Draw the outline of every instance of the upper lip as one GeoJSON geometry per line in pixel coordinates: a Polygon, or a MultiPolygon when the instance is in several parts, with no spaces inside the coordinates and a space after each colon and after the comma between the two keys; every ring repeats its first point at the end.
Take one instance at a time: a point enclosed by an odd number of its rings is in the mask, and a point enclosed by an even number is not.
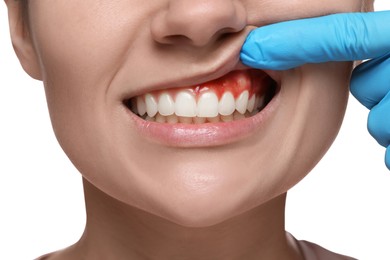
{"type": "MultiPolygon", "coordinates": [[[[191,64],[191,74],[181,75],[180,77],[165,79],[163,83],[157,84],[152,86],[148,86],[134,90],[129,94],[125,94],[126,100],[136,96],[162,89],[170,89],[180,87],[193,86],[219,78],[234,70],[246,70],[250,68],[241,63],[239,56],[241,48],[246,38],[250,31],[257,27],[251,26],[247,26],[245,29],[225,40],[225,41],[214,54],[213,61],[212,63],[208,62],[205,64],[200,62],[199,64],[191,64]]],[[[272,75],[271,77],[275,79],[272,75]]]]}

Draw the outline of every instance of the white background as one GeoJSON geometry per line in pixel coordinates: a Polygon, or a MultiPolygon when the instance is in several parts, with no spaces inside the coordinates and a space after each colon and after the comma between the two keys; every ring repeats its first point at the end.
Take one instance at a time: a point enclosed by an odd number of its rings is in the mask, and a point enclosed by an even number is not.
{"type": "MultiPolygon", "coordinates": [[[[32,259],[42,254],[65,247],[77,241],[82,233],[85,221],[84,205],[80,175],[74,168],[60,148],[52,132],[41,82],[30,79],[22,70],[13,52],[9,37],[5,4],[1,3],[0,8],[0,260],[32,259]]],[[[383,160],[385,150],[371,138],[366,130],[366,119],[368,112],[351,97],[344,124],[336,141],[328,153],[315,169],[299,184],[290,191],[287,206],[286,229],[300,239],[312,241],[330,249],[365,260],[381,260],[390,259],[390,172],[386,169],[383,160]]],[[[376,9],[390,9],[390,3],[386,0],[377,0],[376,9]]]]}

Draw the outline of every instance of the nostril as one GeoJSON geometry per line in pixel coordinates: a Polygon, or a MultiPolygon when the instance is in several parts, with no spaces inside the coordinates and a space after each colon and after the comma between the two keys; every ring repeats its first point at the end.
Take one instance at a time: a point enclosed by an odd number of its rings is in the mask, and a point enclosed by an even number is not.
{"type": "MultiPolygon", "coordinates": [[[[163,37],[160,41],[160,43],[167,44],[187,44],[198,45],[202,45],[202,43],[198,41],[201,40],[197,38],[198,42],[194,42],[194,40],[190,38],[185,35],[177,34],[173,34],[175,35],[168,35],[163,37]]],[[[218,31],[215,35],[215,36],[219,36],[221,38],[225,38],[229,36],[229,35],[237,32],[238,31],[234,28],[230,27],[228,28],[224,28],[218,31]]],[[[207,38],[206,41],[208,40],[207,38]]]]}
{"type": "Polygon", "coordinates": [[[208,45],[227,34],[235,33],[241,31],[246,25],[247,17],[246,10],[241,2],[233,0],[198,0],[194,1],[180,0],[170,1],[170,4],[158,11],[153,17],[151,23],[151,34],[155,42],[166,44],[187,44],[199,47],[208,45]]]}
{"type": "Polygon", "coordinates": [[[192,40],[186,36],[182,35],[170,35],[163,37],[160,41],[160,43],[167,44],[181,44],[179,45],[188,44],[192,44],[192,40]]]}

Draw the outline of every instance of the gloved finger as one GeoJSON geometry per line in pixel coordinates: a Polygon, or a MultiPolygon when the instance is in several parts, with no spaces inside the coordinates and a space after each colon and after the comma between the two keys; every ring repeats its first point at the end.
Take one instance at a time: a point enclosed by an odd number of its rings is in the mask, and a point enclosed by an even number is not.
{"type": "Polygon", "coordinates": [[[241,50],[241,59],[244,64],[255,68],[275,70],[284,70],[293,68],[308,63],[318,63],[332,61],[342,61],[363,60],[382,56],[388,52],[390,47],[390,11],[381,11],[383,12],[361,13],[347,13],[330,15],[321,17],[289,21],[274,24],[258,28],[252,31],[249,35],[241,50]]]}
{"type": "Polygon", "coordinates": [[[390,146],[388,146],[386,150],[385,159],[385,163],[388,169],[390,170],[390,146]]]}
{"type": "Polygon", "coordinates": [[[369,114],[368,121],[368,130],[372,136],[376,139],[379,144],[387,148],[390,144],[390,112],[389,114],[390,108],[390,91],[377,105],[372,108],[369,114]]]}
{"type": "Polygon", "coordinates": [[[357,67],[355,69],[352,74],[351,83],[350,89],[352,94],[365,106],[370,109],[376,105],[384,98],[386,94],[390,92],[390,54],[380,58],[371,60],[363,63],[357,67]]]}

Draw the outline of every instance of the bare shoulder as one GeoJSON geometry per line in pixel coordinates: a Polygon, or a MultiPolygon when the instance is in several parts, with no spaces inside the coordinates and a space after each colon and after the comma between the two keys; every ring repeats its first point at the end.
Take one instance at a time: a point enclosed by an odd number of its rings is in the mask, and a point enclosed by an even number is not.
{"type": "Polygon", "coordinates": [[[305,257],[305,259],[310,260],[357,260],[354,258],[350,257],[332,252],[316,244],[306,241],[297,241],[298,246],[301,250],[302,253],[305,257]]]}
{"type": "Polygon", "coordinates": [[[75,256],[77,256],[77,252],[74,249],[75,246],[74,245],[67,248],[57,251],[46,254],[39,257],[34,260],[65,260],[78,259],[80,258],[75,256]]]}
{"type": "Polygon", "coordinates": [[[52,257],[56,254],[54,253],[49,253],[44,255],[43,255],[35,259],[36,260],[50,260],[55,259],[52,257]]]}

